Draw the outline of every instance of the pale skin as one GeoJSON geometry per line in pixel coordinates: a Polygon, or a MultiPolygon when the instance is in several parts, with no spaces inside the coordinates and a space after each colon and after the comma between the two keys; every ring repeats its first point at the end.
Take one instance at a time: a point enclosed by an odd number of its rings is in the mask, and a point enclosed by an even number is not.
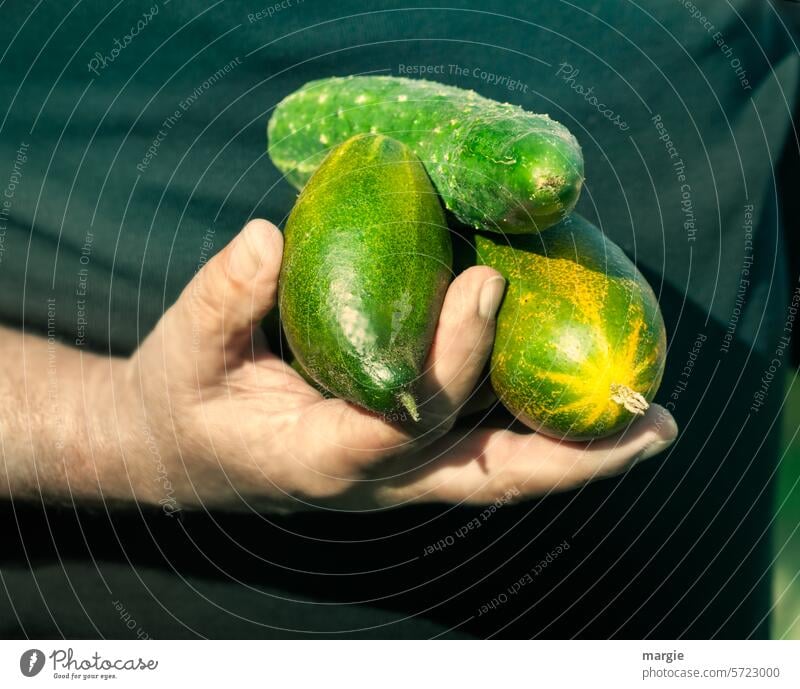
{"type": "Polygon", "coordinates": [[[373,510],[423,502],[484,504],[513,495],[518,500],[573,488],[593,480],[624,472],[637,462],[663,451],[674,439],[678,429],[667,411],[655,404],[622,435],[588,443],[561,442],[536,433],[520,433],[470,424],[466,430],[452,429],[459,412],[477,406],[475,392],[492,347],[494,316],[504,285],[501,276],[488,267],[472,267],[456,278],[449,288],[419,391],[423,424],[400,425],[337,399],[326,399],[270,350],[258,324],[275,305],[283,245],[281,233],[267,221],[255,220],[200,270],[131,358],[101,356],[10,329],[0,330],[3,391],[0,395],[0,497],[58,502],[163,505],[173,509],[224,509],[286,512],[319,508],[373,510]]]}

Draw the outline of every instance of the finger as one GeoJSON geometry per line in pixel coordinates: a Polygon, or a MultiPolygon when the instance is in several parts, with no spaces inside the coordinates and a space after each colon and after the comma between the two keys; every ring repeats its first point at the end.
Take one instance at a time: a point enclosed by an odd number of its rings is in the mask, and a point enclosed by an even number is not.
{"type": "Polygon", "coordinates": [[[230,358],[250,351],[254,328],[275,304],[282,255],[283,241],[280,231],[266,220],[251,220],[239,234],[204,266],[186,287],[165,318],[174,342],[181,343],[193,356],[198,371],[211,375],[219,374],[230,358]]]}
{"type": "Polygon", "coordinates": [[[677,425],[668,411],[654,403],[644,416],[618,435],[586,443],[559,441],[538,433],[520,434],[505,430],[479,429],[460,436],[452,432],[424,450],[427,461],[417,469],[377,482],[374,488],[380,504],[394,506],[412,502],[444,502],[478,504],[487,504],[511,495],[518,500],[571,489],[591,481],[624,472],[638,461],[652,457],[666,449],[677,437],[677,425]]]}
{"type": "Polygon", "coordinates": [[[437,329],[428,359],[427,368],[419,389],[422,415],[452,421],[476,388],[492,348],[495,330],[495,317],[504,293],[505,281],[497,271],[484,266],[475,266],[465,271],[455,279],[448,290],[437,325],[437,329]]]}
{"type": "Polygon", "coordinates": [[[478,385],[470,394],[467,400],[459,411],[459,416],[462,417],[486,411],[498,402],[497,396],[491,385],[488,375],[480,379],[478,385]]]}

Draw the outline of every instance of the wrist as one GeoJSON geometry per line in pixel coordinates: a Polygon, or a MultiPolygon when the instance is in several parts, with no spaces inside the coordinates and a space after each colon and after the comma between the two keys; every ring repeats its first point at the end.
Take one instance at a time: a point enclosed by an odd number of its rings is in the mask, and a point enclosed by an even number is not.
{"type": "MultiPolygon", "coordinates": [[[[96,386],[103,402],[95,419],[93,436],[100,451],[103,497],[158,507],[171,516],[179,511],[178,494],[185,483],[181,480],[182,457],[177,439],[180,435],[180,419],[173,417],[165,378],[157,374],[161,369],[142,364],[141,350],[129,358],[106,361],[95,373],[96,386]]],[[[153,359],[149,356],[144,356],[145,362],[153,359]]]]}
{"type": "Polygon", "coordinates": [[[153,478],[155,470],[148,458],[153,437],[152,432],[145,420],[144,409],[133,362],[128,358],[98,357],[86,363],[84,370],[84,392],[77,404],[75,415],[78,420],[71,454],[75,459],[75,482],[81,497],[91,500],[154,503],[158,502],[158,492],[153,478]]]}

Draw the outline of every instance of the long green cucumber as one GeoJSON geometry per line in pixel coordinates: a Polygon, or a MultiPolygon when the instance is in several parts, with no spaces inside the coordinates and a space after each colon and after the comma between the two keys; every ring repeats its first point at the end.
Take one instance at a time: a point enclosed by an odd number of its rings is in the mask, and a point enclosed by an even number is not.
{"type": "Polygon", "coordinates": [[[332,147],[359,133],[383,133],[408,145],[420,158],[447,208],[463,223],[479,229],[513,234],[538,232],[563,219],[576,205],[583,181],[583,160],[579,143],[566,127],[544,115],[527,112],[518,106],[493,101],[470,91],[429,81],[383,76],[348,77],[312,81],[279,102],[268,124],[268,147],[270,158],[296,188],[301,189],[332,147]]]}
{"type": "Polygon", "coordinates": [[[404,412],[418,420],[415,386],[430,347],[447,286],[452,274],[452,247],[443,209],[421,163],[407,146],[382,135],[360,135],[348,140],[330,153],[300,194],[285,227],[285,251],[279,283],[280,314],[287,340],[301,370],[334,395],[381,414],[404,412]]]}

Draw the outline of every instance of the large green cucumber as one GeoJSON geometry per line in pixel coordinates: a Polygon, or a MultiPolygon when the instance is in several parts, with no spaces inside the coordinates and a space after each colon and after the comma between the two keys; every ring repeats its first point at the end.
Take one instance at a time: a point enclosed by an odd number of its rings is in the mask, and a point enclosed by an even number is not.
{"type": "Polygon", "coordinates": [[[452,248],[443,209],[421,163],[407,146],[382,135],[355,136],[331,151],[300,194],[285,227],[285,250],[279,285],[280,315],[289,346],[304,371],[332,394],[382,414],[406,410],[415,420],[419,417],[413,390],[431,343],[443,300],[451,275],[452,248]]]}
{"type": "Polygon", "coordinates": [[[383,133],[409,145],[420,158],[444,202],[461,222],[480,229],[510,233],[538,232],[563,219],[577,203],[583,180],[583,160],[579,143],[566,127],[544,115],[530,113],[515,105],[493,101],[466,90],[429,81],[381,76],[330,78],[311,82],[279,102],[268,124],[269,155],[293,186],[301,189],[332,147],[358,133],[383,133]]]}
{"type": "Polygon", "coordinates": [[[476,235],[477,260],[498,270],[508,280],[507,292],[498,314],[496,338],[491,360],[491,382],[501,401],[514,415],[545,434],[578,440],[600,437],[616,432],[645,411],[659,388],[665,363],[666,339],[664,324],[656,298],[648,283],[624,253],[589,222],[575,214],[538,236],[503,237],[476,235]]]}

